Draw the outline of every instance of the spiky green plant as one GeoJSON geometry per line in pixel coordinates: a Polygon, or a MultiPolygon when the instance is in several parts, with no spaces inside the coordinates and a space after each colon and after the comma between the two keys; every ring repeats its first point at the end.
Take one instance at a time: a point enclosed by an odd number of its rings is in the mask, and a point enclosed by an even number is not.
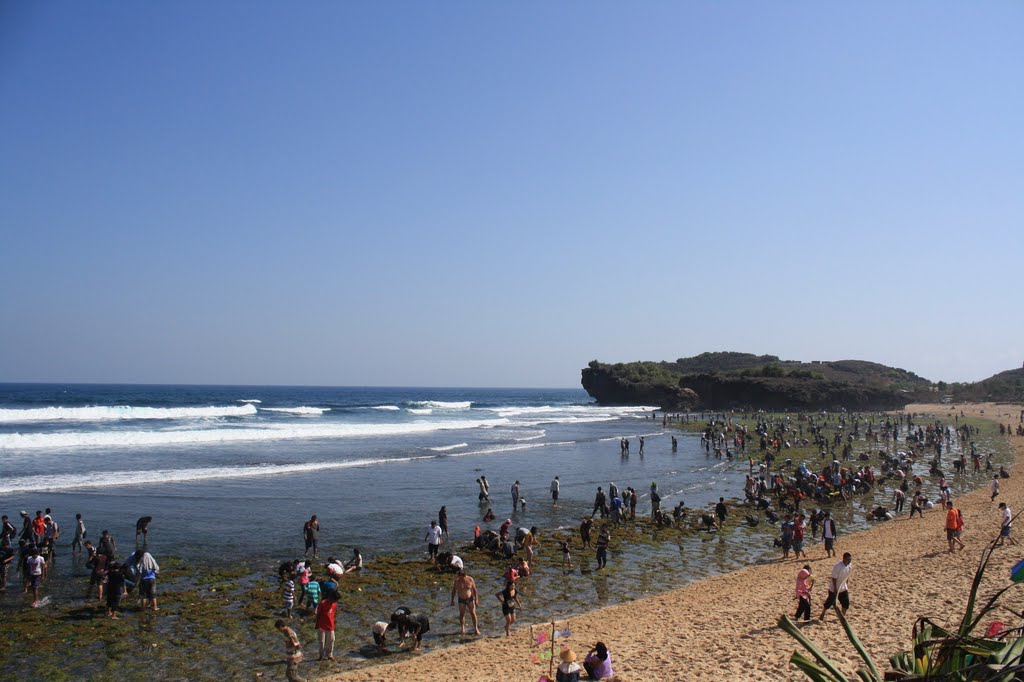
{"type": "MultiPolygon", "coordinates": [[[[864,663],[855,673],[862,682],[1018,682],[1024,681],[1024,627],[1012,628],[1001,633],[999,639],[975,636],[971,634],[983,619],[996,608],[1000,599],[1014,584],[999,589],[977,610],[978,594],[983,577],[998,538],[984,550],[970,590],[965,610],[956,630],[949,630],[925,617],[919,618],[914,626],[911,649],[889,657],[892,671],[883,676],[875,663],[840,610],[834,609],[849,640],[864,663]]],[[[789,661],[814,682],[852,682],[813,642],[802,633],[788,615],[781,615],[778,625],[800,643],[811,655],[796,650],[789,661]]]]}

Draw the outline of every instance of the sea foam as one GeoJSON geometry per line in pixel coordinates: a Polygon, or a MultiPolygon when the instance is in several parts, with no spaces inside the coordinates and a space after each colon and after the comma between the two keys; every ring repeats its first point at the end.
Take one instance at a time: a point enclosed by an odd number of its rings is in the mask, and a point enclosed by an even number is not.
{"type": "Polygon", "coordinates": [[[324,408],[303,406],[297,407],[266,407],[260,408],[261,411],[301,415],[312,416],[319,416],[331,410],[331,408],[324,408]]]}
{"type": "Polygon", "coordinates": [[[447,402],[443,401],[413,401],[408,403],[411,407],[424,408],[449,409],[466,409],[471,407],[472,403],[471,401],[451,401],[447,402]]]}
{"type": "Polygon", "coordinates": [[[277,465],[267,464],[245,466],[147,470],[139,471],[94,471],[71,474],[43,475],[4,479],[0,484],[0,494],[20,493],[32,491],[73,489],[78,488],[100,488],[120,486],[184,482],[316,472],[389,463],[407,462],[419,459],[427,459],[435,457],[428,455],[419,457],[364,459],[344,461],[277,465]]]}
{"type": "Polygon", "coordinates": [[[257,414],[257,408],[251,404],[236,406],[185,407],[167,408],[122,406],[53,407],[22,409],[0,408],[0,423],[11,423],[49,421],[95,421],[149,419],[183,419],[249,416],[257,414]]]}
{"type": "Polygon", "coordinates": [[[333,439],[357,437],[373,437],[427,433],[444,430],[459,430],[500,426],[508,423],[508,419],[493,419],[436,421],[421,421],[393,424],[360,424],[326,423],[288,424],[238,428],[202,428],[186,430],[160,430],[144,431],[132,430],[110,431],[77,431],[52,433],[0,434],[0,449],[36,449],[82,447],[125,447],[284,440],[317,439],[333,439]]]}

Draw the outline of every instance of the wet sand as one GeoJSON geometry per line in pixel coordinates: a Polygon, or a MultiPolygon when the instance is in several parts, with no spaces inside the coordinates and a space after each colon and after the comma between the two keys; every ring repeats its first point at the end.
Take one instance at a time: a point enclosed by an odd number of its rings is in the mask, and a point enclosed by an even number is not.
{"type": "MultiPolygon", "coordinates": [[[[608,644],[617,678],[623,681],[720,680],[805,680],[787,661],[798,644],[775,625],[781,613],[795,613],[794,585],[796,572],[805,563],[811,564],[816,581],[812,596],[813,617],[819,615],[831,569],[837,559],[827,559],[821,542],[807,544],[809,560],[777,562],[750,567],[663,594],[583,614],[565,621],[573,633],[565,642],[582,657],[598,639],[608,644]]],[[[1000,519],[997,504],[1003,500],[1017,513],[1024,503],[1024,438],[1010,437],[1015,453],[1011,478],[1001,480],[1001,495],[992,503],[987,480],[974,492],[954,500],[965,516],[964,551],[949,555],[944,533],[944,513],[937,509],[926,511],[923,519],[909,519],[907,513],[860,533],[844,535],[840,527],[836,551],[853,553],[850,582],[851,608],[847,618],[881,669],[888,669],[888,656],[908,647],[915,619],[926,614],[941,623],[959,620],[983,548],[998,534],[1000,519]]],[[[544,648],[531,646],[529,609],[524,609],[512,638],[489,637],[468,644],[420,654],[402,654],[402,660],[330,676],[330,680],[450,680],[454,681],[535,680],[549,668],[531,661],[544,648]]],[[[802,631],[852,677],[860,661],[833,614],[823,622],[811,621],[802,631]]],[[[997,549],[982,587],[982,595],[1009,582],[1009,568],[1024,556],[1024,545],[997,549]]],[[[971,416],[982,416],[1016,426],[1022,406],[981,404],[956,407],[971,416]]],[[[950,406],[915,405],[906,410],[952,420],[950,406]]],[[[481,608],[497,608],[491,595],[481,595],[481,608]]],[[[1015,536],[1020,542],[1024,532],[1015,527],[1015,536]]],[[[316,663],[305,670],[315,672],[316,663]]]]}

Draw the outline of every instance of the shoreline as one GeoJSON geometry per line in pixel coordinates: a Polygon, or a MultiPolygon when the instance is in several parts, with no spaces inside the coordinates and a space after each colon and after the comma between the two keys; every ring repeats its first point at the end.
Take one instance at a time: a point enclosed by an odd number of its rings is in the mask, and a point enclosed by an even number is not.
{"type": "MultiPolygon", "coordinates": [[[[707,578],[661,594],[580,614],[558,622],[571,628],[572,636],[563,641],[582,657],[598,639],[608,644],[617,677],[622,680],[805,680],[787,661],[799,645],[775,625],[780,614],[794,612],[793,586],[796,572],[805,562],[811,565],[818,583],[812,595],[812,611],[816,616],[824,599],[827,578],[835,559],[826,559],[821,543],[810,544],[808,561],[785,560],[749,566],[724,575],[707,578]]],[[[836,550],[853,554],[850,590],[852,605],[847,618],[869,652],[879,663],[908,646],[915,619],[926,614],[943,623],[961,612],[983,548],[999,531],[998,501],[1002,501],[1018,512],[1024,493],[1019,464],[1024,464],[1024,439],[1009,437],[1014,459],[1010,478],[1002,480],[999,500],[991,503],[985,484],[955,500],[967,522],[964,537],[968,549],[952,555],[946,552],[942,513],[931,509],[922,520],[902,517],[837,539],[836,550]]],[[[498,678],[532,680],[547,672],[547,664],[537,665],[531,658],[544,648],[533,648],[530,636],[531,614],[525,609],[511,638],[492,637],[391,662],[321,677],[331,681],[426,679],[481,682],[498,678]]],[[[852,675],[861,662],[834,615],[821,622],[812,621],[802,631],[845,672],[852,675]]],[[[943,419],[961,410],[967,415],[1011,423],[1018,417],[1020,406],[987,403],[966,405],[908,405],[904,411],[930,414],[943,419]]],[[[1022,547],[1009,547],[996,551],[982,587],[982,595],[1005,582],[1008,570],[1024,553],[1022,547]]]]}

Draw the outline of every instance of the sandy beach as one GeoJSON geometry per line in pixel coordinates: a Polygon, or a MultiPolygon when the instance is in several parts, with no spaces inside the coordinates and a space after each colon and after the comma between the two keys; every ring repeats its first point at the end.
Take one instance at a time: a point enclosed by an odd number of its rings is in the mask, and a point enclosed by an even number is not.
{"type": "MultiPolygon", "coordinates": [[[[798,644],[775,625],[781,613],[795,613],[794,582],[799,567],[810,562],[817,581],[811,601],[816,617],[824,600],[828,575],[836,560],[827,558],[819,541],[808,546],[809,561],[781,561],[751,567],[656,596],[587,613],[559,623],[573,632],[564,642],[582,656],[599,640],[608,644],[617,678],[624,682],[664,680],[804,680],[787,662],[798,644]]],[[[906,514],[857,534],[840,535],[835,549],[853,554],[849,620],[870,653],[887,668],[887,657],[907,647],[915,619],[926,614],[941,623],[957,619],[961,613],[982,549],[999,533],[998,501],[1006,502],[1015,512],[1021,509],[1024,491],[1019,465],[1024,461],[1024,438],[1010,437],[1016,454],[1011,478],[1001,481],[1001,494],[996,502],[990,501],[987,484],[955,501],[966,519],[964,551],[949,555],[944,537],[944,514],[937,509],[926,511],[923,519],[908,519],[906,514]]],[[[530,635],[530,613],[527,608],[511,638],[493,637],[364,669],[330,676],[330,680],[450,680],[454,681],[535,680],[549,668],[532,660],[544,647],[534,647],[530,635]]],[[[834,615],[821,622],[813,621],[802,630],[851,676],[860,663],[834,615]]],[[[982,588],[982,595],[1008,582],[1009,568],[1024,556],[1024,547],[1013,546],[997,550],[982,588]]],[[[955,407],[967,414],[1017,424],[1021,406],[980,404],[955,407]]],[[[936,405],[910,405],[906,410],[952,420],[951,407],[936,405]]],[[[482,599],[482,608],[490,608],[489,600],[482,599]]]]}

